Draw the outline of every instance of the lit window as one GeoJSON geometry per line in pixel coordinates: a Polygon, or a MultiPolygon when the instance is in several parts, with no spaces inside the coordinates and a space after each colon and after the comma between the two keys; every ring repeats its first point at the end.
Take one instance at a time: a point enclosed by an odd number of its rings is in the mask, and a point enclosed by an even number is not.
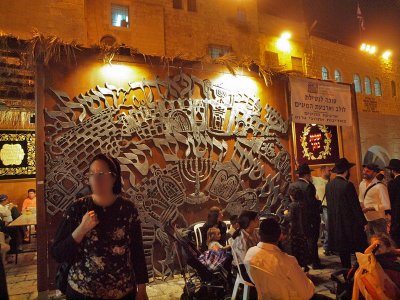
{"type": "Polygon", "coordinates": [[[243,8],[238,8],[237,13],[237,19],[239,23],[246,23],[247,19],[246,10],[243,8]]]}
{"type": "Polygon", "coordinates": [[[329,72],[327,68],[323,66],[322,69],[322,79],[324,80],[328,80],[329,78],[329,72]]]}
{"type": "Polygon", "coordinates": [[[362,91],[361,84],[361,80],[359,75],[355,73],[353,81],[354,82],[355,90],[356,93],[361,93],[362,91]]]}
{"type": "Polygon", "coordinates": [[[371,82],[369,78],[370,77],[365,77],[364,82],[364,86],[365,94],[367,95],[371,95],[372,93],[371,86],[371,82]]]}
{"type": "Polygon", "coordinates": [[[302,58],[297,57],[293,57],[292,55],[291,60],[292,66],[292,70],[300,71],[301,72],[303,71],[303,67],[302,58]]]}
{"type": "Polygon", "coordinates": [[[182,0],[173,0],[173,8],[176,9],[181,9],[183,8],[182,4],[182,0]]]}
{"type": "Polygon", "coordinates": [[[196,2],[196,0],[188,0],[187,3],[188,7],[188,11],[195,12],[197,11],[196,2]]]}
{"type": "Polygon", "coordinates": [[[119,27],[123,27],[128,28],[129,26],[129,10],[127,6],[116,5],[112,5],[112,26],[119,27]]]}
{"type": "Polygon", "coordinates": [[[392,97],[396,97],[397,93],[396,89],[396,85],[395,81],[392,80],[391,83],[392,97]]]}
{"type": "Polygon", "coordinates": [[[211,58],[215,59],[220,57],[230,52],[231,52],[231,48],[226,46],[218,45],[210,45],[209,48],[209,53],[211,57],[211,58]]]}
{"type": "Polygon", "coordinates": [[[335,70],[334,73],[336,83],[337,82],[342,82],[342,76],[340,71],[339,70],[335,70]]]}
{"type": "Polygon", "coordinates": [[[379,80],[377,79],[375,79],[374,86],[375,97],[376,96],[382,96],[381,84],[379,80]]]}

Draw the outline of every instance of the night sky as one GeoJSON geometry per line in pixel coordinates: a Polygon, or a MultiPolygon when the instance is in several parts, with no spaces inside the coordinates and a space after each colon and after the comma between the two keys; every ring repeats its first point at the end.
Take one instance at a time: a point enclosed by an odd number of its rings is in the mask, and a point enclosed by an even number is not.
{"type": "Polygon", "coordinates": [[[327,39],[351,46],[358,47],[362,41],[368,42],[376,45],[381,50],[389,48],[398,53],[400,52],[400,0],[395,0],[303,0],[305,19],[309,27],[316,19],[318,22],[311,34],[323,37],[327,39]],[[364,18],[365,31],[360,31],[357,16],[357,3],[359,3],[362,14],[364,18]]]}
{"type": "Polygon", "coordinates": [[[358,48],[361,42],[368,42],[375,45],[381,50],[390,48],[394,52],[400,53],[400,0],[291,0],[259,0],[259,9],[267,13],[296,20],[305,20],[309,29],[316,19],[317,24],[311,31],[312,35],[319,36],[329,40],[358,48]],[[360,32],[357,16],[357,3],[359,3],[362,14],[364,18],[365,30],[360,32]],[[300,13],[303,6],[304,15],[300,13]]]}

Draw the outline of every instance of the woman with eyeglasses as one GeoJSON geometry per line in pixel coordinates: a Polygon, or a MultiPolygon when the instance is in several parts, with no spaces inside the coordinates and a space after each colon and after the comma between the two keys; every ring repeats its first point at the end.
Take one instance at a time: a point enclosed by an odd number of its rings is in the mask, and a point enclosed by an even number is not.
{"type": "Polygon", "coordinates": [[[145,260],[140,222],[138,212],[133,203],[121,197],[122,183],[120,166],[117,160],[105,154],[97,154],[91,162],[87,176],[92,194],[76,201],[67,209],[57,231],[52,248],[53,255],[57,262],[67,264],[67,283],[65,292],[67,299],[134,299],[141,300],[147,298],[145,285],[148,281],[147,269],[145,260]]]}

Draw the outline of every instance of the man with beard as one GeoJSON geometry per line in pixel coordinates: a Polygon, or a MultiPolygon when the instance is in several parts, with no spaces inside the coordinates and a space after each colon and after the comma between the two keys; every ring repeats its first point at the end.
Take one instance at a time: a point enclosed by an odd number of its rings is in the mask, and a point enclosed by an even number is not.
{"type": "Polygon", "coordinates": [[[374,234],[386,233],[387,224],[385,216],[385,211],[390,210],[390,202],[387,187],[381,182],[377,180],[376,176],[380,170],[376,164],[363,165],[363,171],[362,173],[363,179],[359,187],[359,200],[364,214],[368,222],[368,227],[367,234],[369,237],[374,234]]]}
{"type": "Polygon", "coordinates": [[[301,164],[296,172],[299,176],[298,180],[293,183],[289,186],[289,194],[295,188],[299,189],[303,192],[304,198],[305,214],[303,222],[303,231],[306,237],[313,270],[314,269],[323,269],[324,265],[321,264],[320,259],[318,255],[318,242],[320,225],[321,221],[320,214],[321,202],[316,197],[316,189],[312,182],[311,174],[312,170],[310,168],[308,164],[301,164]]]}
{"type": "Polygon", "coordinates": [[[341,158],[335,162],[335,166],[331,171],[337,174],[335,178],[328,183],[326,187],[326,193],[328,212],[328,222],[329,226],[328,231],[329,242],[328,249],[333,252],[338,252],[343,268],[351,268],[351,253],[358,251],[364,251],[368,245],[365,232],[367,228],[367,222],[361,208],[354,185],[349,181],[350,175],[350,170],[355,164],[351,163],[345,158],[341,158]]]}
{"type": "Polygon", "coordinates": [[[386,168],[390,170],[390,176],[393,180],[388,183],[388,189],[391,206],[391,221],[390,234],[392,238],[398,247],[400,246],[400,175],[400,159],[391,159],[388,166],[386,168]]]}

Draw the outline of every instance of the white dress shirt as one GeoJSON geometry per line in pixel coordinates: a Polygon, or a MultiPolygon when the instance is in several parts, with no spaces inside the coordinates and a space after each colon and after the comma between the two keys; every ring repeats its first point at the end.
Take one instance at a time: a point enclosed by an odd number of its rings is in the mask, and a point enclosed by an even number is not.
{"type": "Polygon", "coordinates": [[[313,175],[312,180],[312,182],[314,185],[316,189],[316,195],[318,200],[322,201],[322,205],[324,206],[328,206],[327,205],[325,194],[325,191],[328,180],[325,179],[321,177],[314,177],[313,175]]]}
{"type": "Polygon", "coordinates": [[[365,218],[366,216],[367,221],[373,221],[379,219],[385,218],[385,210],[390,210],[391,206],[390,205],[390,201],[387,188],[383,183],[377,183],[378,181],[375,177],[367,187],[365,179],[360,183],[359,190],[359,200],[362,208],[374,208],[374,211],[369,211],[365,213],[365,218]],[[373,185],[375,184],[367,193],[365,199],[364,196],[365,192],[369,186],[373,185]]]}
{"type": "Polygon", "coordinates": [[[286,300],[299,299],[297,300],[309,299],[313,296],[315,287],[311,281],[306,275],[299,265],[295,257],[289,255],[283,252],[276,246],[272,244],[260,242],[256,246],[249,249],[245,257],[244,263],[249,274],[256,287],[259,300],[275,299],[286,300]]]}
{"type": "Polygon", "coordinates": [[[1,217],[3,221],[7,222],[11,222],[13,221],[10,209],[5,206],[4,206],[0,204],[0,217],[1,217]]]}

